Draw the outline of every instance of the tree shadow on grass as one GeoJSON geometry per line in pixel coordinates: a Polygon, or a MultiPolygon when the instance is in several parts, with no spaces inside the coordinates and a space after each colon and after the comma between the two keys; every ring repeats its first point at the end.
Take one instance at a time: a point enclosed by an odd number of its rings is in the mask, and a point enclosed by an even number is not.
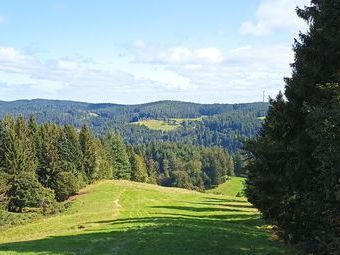
{"type": "MultiPolygon", "coordinates": [[[[0,251],[14,251],[20,254],[26,254],[30,252],[53,254],[128,254],[157,254],[161,255],[180,254],[240,254],[244,255],[249,254],[287,254],[286,251],[275,245],[264,235],[258,233],[249,222],[253,220],[245,220],[240,224],[233,224],[229,226],[218,224],[218,221],[212,220],[205,221],[192,219],[160,217],[158,218],[150,218],[134,219],[133,222],[135,226],[130,229],[113,230],[106,232],[105,230],[93,232],[84,231],[76,235],[53,237],[38,240],[0,245],[0,251]]],[[[132,223],[128,219],[127,223],[132,223]]],[[[123,224],[123,222],[117,224],[123,224]]]]}
{"type": "Polygon", "coordinates": [[[192,255],[208,254],[215,255],[223,254],[240,255],[256,255],[295,254],[288,251],[282,244],[269,240],[266,233],[258,230],[256,226],[261,226],[262,222],[259,218],[241,214],[227,215],[204,215],[200,216],[188,214],[171,214],[163,213],[154,217],[132,218],[126,218],[109,221],[96,222],[100,227],[94,230],[86,227],[73,235],[59,236],[53,236],[38,240],[10,243],[0,245],[0,254],[27,254],[31,253],[42,254],[55,254],[76,255],[91,254],[154,255],[172,255],[176,254],[192,255]]]}
{"type": "MultiPolygon", "coordinates": [[[[227,208],[219,207],[221,208],[215,207],[200,207],[182,206],[153,206],[152,208],[156,209],[160,209],[179,210],[185,211],[200,212],[245,212],[245,210],[236,206],[234,207],[230,206],[231,208],[227,208]]],[[[229,207],[229,205],[227,206],[229,207]]]]}
{"type": "Polygon", "coordinates": [[[183,201],[183,203],[190,204],[202,205],[219,206],[237,207],[240,208],[254,208],[253,205],[252,205],[245,201],[233,200],[225,200],[218,202],[214,200],[205,200],[207,201],[199,202],[191,202],[183,201]]]}

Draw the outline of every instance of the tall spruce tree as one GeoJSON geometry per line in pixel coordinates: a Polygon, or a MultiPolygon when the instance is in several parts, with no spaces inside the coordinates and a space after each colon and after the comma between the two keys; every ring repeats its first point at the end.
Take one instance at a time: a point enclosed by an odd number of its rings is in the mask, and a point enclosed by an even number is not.
{"type": "Polygon", "coordinates": [[[79,138],[79,134],[73,126],[69,125],[65,125],[62,130],[58,143],[58,149],[60,156],[62,160],[62,167],[64,171],[69,171],[74,174],[82,172],[82,151],[80,145],[79,138]]]}
{"type": "Polygon", "coordinates": [[[145,162],[142,156],[138,155],[132,148],[129,151],[129,156],[131,167],[131,179],[132,181],[141,182],[147,182],[148,178],[147,169],[145,162]]]}
{"type": "Polygon", "coordinates": [[[79,136],[80,146],[82,153],[82,164],[83,164],[82,168],[86,179],[89,183],[98,178],[100,163],[98,159],[98,153],[96,140],[93,134],[89,128],[88,126],[83,126],[80,132],[79,136]]]}
{"type": "Polygon", "coordinates": [[[1,122],[1,139],[0,137],[2,159],[1,166],[4,170],[11,175],[17,175],[23,172],[35,173],[37,165],[37,161],[33,142],[31,138],[29,130],[24,119],[21,114],[16,121],[11,117],[5,117],[1,122]]]}
{"type": "Polygon", "coordinates": [[[39,177],[39,181],[46,187],[53,188],[55,180],[57,174],[61,171],[60,166],[60,161],[61,161],[59,153],[58,144],[61,135],[61,131],[60,127],[54,124],[45,124],[40,127],[39,131],[40,135],[40,143],[41,145],[39,157],[39,164],[37,172],[39,177]]]}
{"type": "Polygon", "coordinates": [[[333,85],[340,82],[340,2],[336,0],[311,0],[311,6],[301,9],[297,9],[297,14],[309,24],[309,32],[300,35],[300,40],[296,40],[294,45],[295,61],[292,65],[292,78],[286,78],[285,101],[282,95],[272,101],[264,126],[259,136],[253,141],[249,142],[246,148],[249,152],[250,161],[248,167],[247,193],[249,200],[253,203],[263,212],[264,216],[272,220],[279,226],[280,232],[286,241],[293,243],[301,243],[308,251],[320,254],[339,254],[340,246],[340,221],[338,217],[340,211],[338,198],[340,171],[339,166],[329,162],[337,162],[339,154],[339,146],[334,143],[339,137],[339,123],[334,117],[339,113],[339,102],[335,93],[340,87],[333,85]],[[333,89],[322,89],[327,84],[332,84],[333,89]]]}
{"type": "Polygon", "coordinates": [[[124,179],[129,180],[131,177],[131,166],[128,155],[126,146],[124,143],[122,138],[118,134],[110,133],[109,133],[105,140],[106,147],[110,158],[114,168],[115,168],[114,177],[115,178],[120,179],[124,179]]]}

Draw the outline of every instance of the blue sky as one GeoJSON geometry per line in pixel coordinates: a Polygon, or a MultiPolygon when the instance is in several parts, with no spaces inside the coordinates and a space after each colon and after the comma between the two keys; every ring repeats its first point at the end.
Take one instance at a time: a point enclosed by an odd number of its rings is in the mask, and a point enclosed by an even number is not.
{"type": "Polygon", "coordinates": [[[206,103],[229,103],[262,101],[262,91],[273,97],[284,87],[283,77],[290,75],[289,63],[293,62],[292,43],[300,30],[305,31],[307,26],[296,17],[294,10],[297,5],[301,6],[309,4],[309,0],[240,0],[236,1],[218,0],[57,0],[38,0],[32,1],[10,0],[1,0],[0,8],[0,100],[30,99],[35,98],[60,99],[94,102],[107,102],[131,104],[170,99],[206,103]]]}

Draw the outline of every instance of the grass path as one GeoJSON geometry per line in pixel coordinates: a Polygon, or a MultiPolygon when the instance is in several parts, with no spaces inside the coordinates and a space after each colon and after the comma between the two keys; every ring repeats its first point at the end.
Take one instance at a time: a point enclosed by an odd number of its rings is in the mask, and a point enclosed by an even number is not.
{"type": "Polygon", "coordinates": [[[9,229],[0,234],[0,254],[51,255],[62,254],[73,255],[88,254],[153,255],[194,255],[207,254],[213,255],[226,254],[234,255],[277,254],[298,254],[279,242],[270,240],[270,233],[266,231],[257,211],[242,198],[235,198],[222,195],[206,194],[179,189],[162,187],[125,181],[106,181],[88,187],[85,193],[74,200],[72,206],[63,214],[9,229]]]}

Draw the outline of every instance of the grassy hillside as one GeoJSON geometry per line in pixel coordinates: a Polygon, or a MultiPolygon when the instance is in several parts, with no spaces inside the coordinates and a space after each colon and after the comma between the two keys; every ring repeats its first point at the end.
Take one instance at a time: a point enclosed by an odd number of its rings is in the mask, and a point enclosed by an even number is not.
{"type": "Polygon", "coordinates": [[[153,130],[170,131],[178,128],[180,124],[176,123],[172,123],[170,124],[165,121],[152,119],[148,119],[150,120],[143,120],[136,122],[132,123],[136,125],[142,125],[148,128],[153,130]]]}
{"type": "Polygon", "coordinates": [[[270,235],[259,216],[258,212],[242,198],[238,198],[219,195],[199,193],[185,190],[123,181],[106,181],[88,187],[72,202],[72,206],[63,214],[8,229],[2,232],[0,238],[0,254],[23,254],[27,255],[36,254],[77,254],[143,254],[147,255],[186,254],[231,254],[236,255],[259,254],[297,254],[279,242],[271,240],[270,235]]]}
{"type": "Polygon", "coordinates": [[[231,179],[222,184],[215,188],[206,191],[207,193],[216,194],[220,194],[224,195],[231,196],[235,197],[238,193],[242,194],[244,186],[244,183],[245,179],[240,177],[231,177],[231,179]]]}
{"type": "Polygon", "coordinates": [[[202,117],[197,117],[199,118],[177,118],[169,119],[169,121],[162,120],[152,119],[141,120],[137,122],[133,122],[132,124],[145,126],[150,129],[153,130],[169,131],[174,130],[180,127],[181,123],[185,122],[186,121],[198,121],[202,120],[202,117]]]}

